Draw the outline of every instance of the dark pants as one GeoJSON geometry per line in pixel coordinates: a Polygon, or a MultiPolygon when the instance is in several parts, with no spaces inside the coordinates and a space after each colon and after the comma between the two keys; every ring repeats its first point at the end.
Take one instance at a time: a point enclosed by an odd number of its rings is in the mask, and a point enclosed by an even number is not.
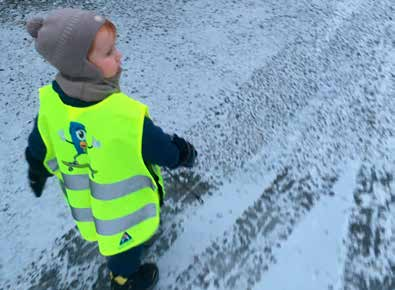
{"type": "Polygon", "coordinates": [[[124,252],[111,256],[107,257],[107,265],[111,272],[115,275],[120,275],[124,277],[128,277],[138,270],[140,266],[141,262],[141,258],[143,251],[144,245],[140,245],[130,249],[124,252]]]}

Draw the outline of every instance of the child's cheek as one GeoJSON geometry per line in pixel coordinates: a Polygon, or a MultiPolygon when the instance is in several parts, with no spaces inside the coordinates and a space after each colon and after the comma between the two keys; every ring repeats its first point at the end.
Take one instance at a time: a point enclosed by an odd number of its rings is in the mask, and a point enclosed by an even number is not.
{"type": "Polygon", "coordinates": [[[117,72],[117,66],[116,62],[111,59],[107,59],[105,63],[105,69],[107,76],[107,77],[112,76],[117,72]]]}

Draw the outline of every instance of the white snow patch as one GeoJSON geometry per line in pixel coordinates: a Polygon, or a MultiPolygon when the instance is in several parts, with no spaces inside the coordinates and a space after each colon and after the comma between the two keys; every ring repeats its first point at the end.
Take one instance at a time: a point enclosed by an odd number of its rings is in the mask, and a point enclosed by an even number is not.
{"type": "Polygon", "coordinates": [[[347,232],[348,218],[353,201],[353,193],[352,191],[355,187],[355,178],[357,171],[357,162],[354,161],[344,169],[344,173],[334,187],[335,197],[326,197],[315,207],[311,211],[295,229],[293,233],[284,245],[274,253],[278,262],[270,268],[269,272],[263,276],[261,282],[256,284],[254,289],[259,290],[290,290],[301,289],[306,290],[329,289],[340,289],[340,282],[343,271],[342,267],[344,259],[345,251],[343,244],[343,240],[347,232]]]}

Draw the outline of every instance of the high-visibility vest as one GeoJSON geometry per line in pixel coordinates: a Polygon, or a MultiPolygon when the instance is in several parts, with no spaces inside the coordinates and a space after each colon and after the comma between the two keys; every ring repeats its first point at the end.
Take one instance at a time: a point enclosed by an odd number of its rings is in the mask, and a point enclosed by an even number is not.
{"type": "Polygon", "coordinates": [[[145,164],[142,157],[142,139],[144,118],[149,116],[147,106],[121,93],[114,93],[99,103],[83,108],[71,107],[63,103],[50,84],[40,88],[40,109],[38,117],[38,129],[46,147],[44,166],[58,178],[78,228],[83,238],[89,241],[97,241],[101,253],[107,256],[123,252],[148,240],[158,228],[160,217],[160,204],[165,194],[161,172],[158,166],[145,164]]]}

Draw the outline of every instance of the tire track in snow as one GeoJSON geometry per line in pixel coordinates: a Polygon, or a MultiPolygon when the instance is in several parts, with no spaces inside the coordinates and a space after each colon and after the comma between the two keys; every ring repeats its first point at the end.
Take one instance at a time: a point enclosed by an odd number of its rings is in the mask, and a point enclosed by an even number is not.
{"type": "Polygon", "coordinates": [[[344,267],[344,277],[343,275],[344,290],[363,290],[378,289],[389,290],[395,288],[395,279],[393,273],[395,269],[395,259],[393,255],[395,250],[394,243],[395,238],[394,234],[395,226],[394,216],[395,210],[395,201],[394,162],[381,162],[377,165],[377,158],[372,166],[373,159],[365,162],[361,168],[358,177],[358,185],[354,193],[355,206],[352,212],[349,228],[348,238],[345,242],[347,249],[347,258],[344,267]]]}
{"type": "MultiPolygon", "coordinates": [[[[376,26],[368,22],[365,28],[358,24],[360,20],[365,18],[367,14],[353,15],[351,25],[344,27],[329,45],[327,52],[335,52],[335,58],[328,69],[338,73],[336,79],[341,85],[332,93],[326,88],[320,88],[322,92],[329,96],[333,97],[333,101],[329,100],[311,106],[313,118],[308,120],[307,124],[317,124],[304,127],[299,124],[290,127],[299,131],[301,144],[294,152],[303,152],[296,155],[296,160],[290,163],[302,170],[316,166],[329,173],[338,171],[342,159],[352,156],[368,154],[384,143],[386,139],[394,133],[394,121],[387,117],[392,115],[393,105],[393,99],[390,94],[380,96],[380,88],[389,74],[375,78],[372,74],[386,56],[376,52],[379,46],[372,46],[369,38],[374,39],[381,36],[384,30],[376,30],[376,26]],[[356,57],[351,65],[366,68],[366,70],[359,70],[347,71],[348,67],[337,69],[337,64],[350,57],[347,53],[356,46],[357,50],[356,57]],[[350,29],[352,38],[360,41],[347,47],[344,37],[345,33],[344,29],[350,29]],[[361,53],[379,56],[368,59],[358,59],[361,53]],[[306,158],[305,151],[307,147],[310,151],[310,160],[301,161],[306,158]],[[375,114],[376,120],[372,123],[371,114],[375,114]],[[373,95],[377,95],[377,100],[373,99],[373,95]],[[370,27],[374,27],[372,35],[370,27]],[[375,112],[380,112],[376,116],[375,112]]],[[[262,274],[263,270],[255,265],[257,261],[262,261],[263,256],[247,250],[243,252],[249,257],[243,258],[241,262],[235,265],[234,253],[245,248],[245,244],[237,245],[237,239],[233,239],[235,244],[221,248],[221,245],[227,244],[227,240],[217,241],[199,256],[195,256],[193,262],[175,278],[178,283],[169,284],[175,289],[190,289],[197,286],[203,289],[214,287],[221,289],[236,289],[245,286],[235,283],[254,271],[262,274]],[[232,269],[245,269],[247,265],[248,270],[243,273],[234,270],[235,274],[230,274],[224,277],[224,273],[229,273],[232,269]],[[227,268],[230,264],[231,269],[227,268]]],[[[234,226],[234,236],[244,230],[234,226]]],[[[294,159],[295,155],[288,158],[279,158],[285,161],[294,159]]],[[[245,282],[250,286],[254,284],[254,277],[251,281],[245,282]]],[[[288,204],[285,208],[292,208],[295,204],[288,204]]],[[[164,289],[171,286],[164,284],[164,289]]],[[[368,12],[370,7],[364,7],[368,12]]],[[[263,214],[262,219],[268,218],[263,214]]],[[[326,77],[325,73],[320,77],[326,77]]],[[[305,109],[302,113],[308,113],[305,109]]],[[[229,236],[229,232],[224,234],[229,236]]]]}
{"type": "MultiPolygon", "coordinates": [[[[181,272],[170,273],[170,279],[168,271],[164,274],[166,278],[160,282],[160,289],[246,289],[245,285],[240,285],[240,281],[247,279],[250,284],[260,279],[261,274],[269,268],[271,263],[275,262],[275,258],[272,253],[272,249],[278,246],[288,235],[292,231],[292,227],[299,218],[314,205],[317,197],[330,193],[331,185],[337,179],[333,178],[327,179],[327,184],[316,185],[309,175],[296,180],[294,174],[295,169],[287,169],[279,173],[271,184],[264,190],[262,194],[236,221],[231,229],[224,232],[222,238],[218,238],[214,241],[204,251],[193,256],[191,263],[181,272]],[[259,249],[252,248],[252,242],[260,238],[259,249]],[[250,261],[251,256],[255,256],[253,262],[250,261]],[[288,207],[281,206],[288,203],[288,207]]],[[[160,263],[162,269],[166,269],[166,266],[160,263]]]]}
{"type": "MultiPolygon", "coordinates": [[[[389,137],[377,144],[375,152],[366,156],[359,172],[357,180],[358,185],[354,191],[355,206],[352,212],[349,227],[348,237],[345,243],[347,250],[346,260],[344,265],[342,281],[344,290],[356,290],[395,289],[394,273],[395,269],[394,248],[394,231],[395,223],[394,219],[395,207],[394,175],[395,131],[395,77],[393,73],[395,65],[394,51],[395,29],[393,18],[395,9],[391,1],[385,1],[386,6],[380,7],[383,12],[374,14],[374,31],[380,31],[379,37],[373,35],[368,38],[370,46],[379,46],[383,50],[373,55],[376,57],[381,56],[382,61],[378,67],[377,75],[384,75],[387,80],[380,85],[375,86],[375,90],[368,91],[372,98],[380,100],[385,106],[379,110],[374,109],[375,115],[371,116],[372,126],[387,127],[389,137]]],[[[376,2],[370,1],[372,6],[376,2]]]]}

